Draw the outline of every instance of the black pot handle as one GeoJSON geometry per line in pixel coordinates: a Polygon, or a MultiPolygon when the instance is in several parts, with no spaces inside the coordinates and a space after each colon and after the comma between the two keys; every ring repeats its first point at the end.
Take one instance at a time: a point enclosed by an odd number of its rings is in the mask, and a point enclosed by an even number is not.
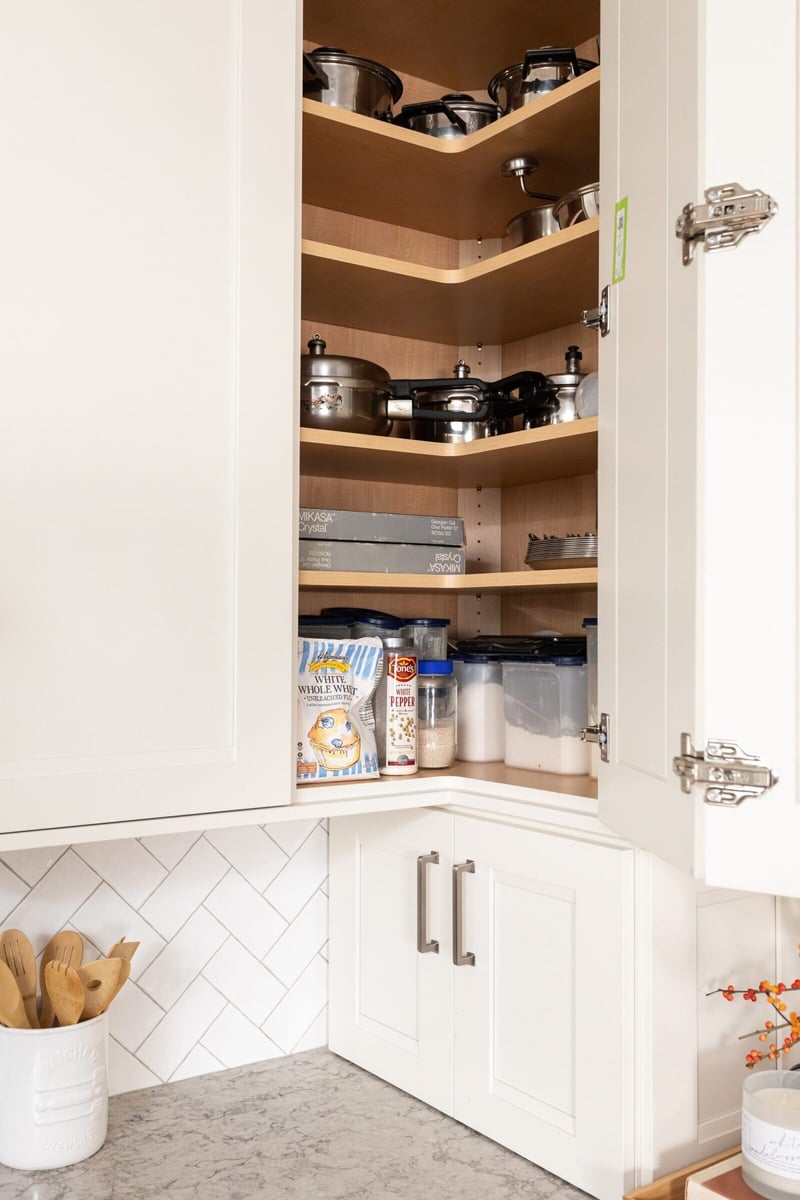
{"type": "Polygon", "coordinates": [[[309,53],[304,52],[302,56],[304,72],[308,72],[308,78],[304,77],[303,82],[303,95],[309,94],[329,89],[329,80],[327,74],[309,53]]]}
{"type": "Polygon", "coordinates": [[[447,117],[451,124],[460,129],[464,135],[467,131],[466,122],[455,112],[447,102],[447,97],[438,100],[411,105],[403,106],[399,122],[406,123],[412,121],[415,117],[441,113],[447,117]]]}
{"type": "Polygon", "coordinates": [[[518,389],[522,399],[527,400],[533,392],[551,390],[551,386],[546,378],[542,373],[535,371],[521,371],[499,380],[491,386],[492,392],[506,394],[518,389]]]}
{"type": "Polygon", "coordinates": [[[528,81],[526,77],[531,69],[535,67],[550,64],[566,64],[572,67],[573,76],[578,77],[580,70],[577,55],[575,49],[571,47],[530,50],[526,51],[524,62],[523,79],[520,90],[523,94],[534,90],[537,81],[528,81]]]}
{"type": "MultiPolygon", "coordinates": [[[[389,386],[397,399],[414,398],[419,391],[457,391],[459,380],[454,378],[448,379],[437,378],[439,379],[390,379],[389,386]]],[[[485,392],[490,386],[482,381],[470,377],[469,381],[470,387],[485,392]]]]}

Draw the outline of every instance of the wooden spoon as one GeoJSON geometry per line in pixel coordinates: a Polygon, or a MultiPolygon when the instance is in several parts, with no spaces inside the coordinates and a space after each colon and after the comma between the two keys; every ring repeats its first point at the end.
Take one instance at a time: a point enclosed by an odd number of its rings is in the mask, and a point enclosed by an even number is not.
{"type": "Polygon", "coordinates": [[[118,990],[120,973],[122,969],[122,961],[119,957],[101,959],[78,968],[78,975],[83,985],[85,996],[85,1001],[81,1020],[88,1020],[104,1012],[118,990]]]}
{"type": "Polygon", "coordinates": [[[129,962],[133,957],[140,944],[139,942],[126,942],[124,938],[113,945],[107,954],[107,958],[118,957],[129,962]]]}
{"type": "Polygon", "coordinates": [[[30,1028],[30,1023],[27,1017],[24,1002],[16,978],[8,966],[4,959],[0,959],[0,1022],[8,1027],[15,1028],[30,1028]]]}
{"type": "Polygon", "coordinates": [[[45,987],[55,1014],[60,1026],[74,1025],[80,1019],[85,1000],[83,985],[76,970],[62,962],[51,960],[46,966],[44,972],[45,987]]]}
{"type": "Polygon", "coordinates": [[[83,944],[81,936],[74,931],[66,930],[55,935],[46,946],[41,958],[39,975],[40,979],[41,1004],[39,1018],[41,1028],[49,1028],[53,1026],[54,1011],[45,982],[45,972],[47,964],[52,961],[61,962],[74,969],[81,964],[83,956],[83,944]]]}
{"type": "Polygon", "coordinates": [[[37,976],[35,956],[32,945],[26,935],[17,929],[4,930],[0,937],[0,954],[15,977],[23,1000],[30,1028],[39,1028],[36,1000],[37,986],[37,976]]]}

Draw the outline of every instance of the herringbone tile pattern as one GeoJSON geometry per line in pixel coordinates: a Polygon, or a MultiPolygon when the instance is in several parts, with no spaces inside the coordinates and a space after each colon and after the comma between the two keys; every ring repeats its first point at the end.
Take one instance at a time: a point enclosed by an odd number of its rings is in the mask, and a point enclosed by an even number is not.
{"type": "Polygon", "coordinates": [[[74,928],[85,938],[87,958],[101,955],[120,937],[141,941],[129,981],[110,1010],[110,1091],[114,1094],[322,1046],[326,1043],[328,836],[324,822],[300,821],[271,826],[236,828],[0,854],[0,927],[18,927],[28,934],[38,955],[56,929],[74,928]]]}

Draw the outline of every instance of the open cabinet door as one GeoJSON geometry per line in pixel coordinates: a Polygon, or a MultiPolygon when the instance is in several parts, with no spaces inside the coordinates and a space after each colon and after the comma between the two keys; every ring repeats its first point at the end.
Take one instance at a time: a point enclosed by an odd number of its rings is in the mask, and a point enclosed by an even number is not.
{"type": "Polygon", "coordinates": [[[800,822],[796,797],[797,559],[797,15],[794,0],[777,0],[754,19],[742,0],[663,5],[653,0],[609,0],[603,6],[603,69],[601,283],[611,282],[616,202],[627,197],[627,243],[623,278],[610,288],[611,332],[600,341],[600,710],[609,715],[608,763],[600,764],[600,812],[604,821],[639,845],[716,885],[800,894],[800,871],[792,863],[800,822]],[[781,207],[774,219],[735,248],[706,254],[701,246],[686,266],[674,225],[685,204],[702,205],[704,189],[733,182],[771,194],[781,207]],[[706,804],[704,785],[684,791],[672,765],[685,732],[701,752],[710,741],[734,741],[772,768],[781,781],[762,794],[732,806],[706,804]],[[749,63],[771,62],[756,91],[747,85],[749,63]]]}

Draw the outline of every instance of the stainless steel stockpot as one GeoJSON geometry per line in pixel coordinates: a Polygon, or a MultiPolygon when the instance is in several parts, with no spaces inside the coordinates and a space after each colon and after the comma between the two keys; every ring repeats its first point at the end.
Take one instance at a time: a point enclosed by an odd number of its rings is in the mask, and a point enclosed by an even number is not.
{"type": "Polygon", "coordinates": [[[524,60],[497,73],[489,82],[488,91],[491,98],[498,103],[504,115],[519,108],[595,67],[595,62],[578,58],[574,48],[544,47],[526,51],[524,60]]]}
{"type": "Polygon", "coordinates": [[[599,214],[599,183],[593,183],[574,190],[561,197],[554,205],[554,215],[560,229],[565,229],[581,221],[589,219],[599,214]]]}
{"type": "Polygon", "coordinates": [[[443,96],[440,100],[404,105],[394,121],[396,125],[436,137],[447,139],[464,137],[481,129],[495,121],[501,114],[497,104],[476,101],[472,96],[460,92],[443,96]]]}
{"type": "Polygon", "coordinates": [[[520,212],[507,223],[506,231],[512,247],[517,247],[559,231],[560,227],[554,217],[552,203],[520,212]]]}
{"type": "Polygon", "coordinates": [[[325,354],[326,342],[316,333],[308,343],[309,353],[301,357],[301,380],[300,415],[301,425],[317,429],[366,434],[387,435],[391,432],[392,422],[387,413],[387,400],[391,394],[388,372],[378,365],[358,358],[325,354]]]}
{"type": "Polygon", "coordinates": [[[380,119],[390,119],[392,105],[398,102],[402,94],[403,86],[398,76],[388,68],[374,61],[347,54],[344,50],[333,47],[321,47],[303,56],[304,68],[303,93],[306,97],[359,114],[380,119]]]}

